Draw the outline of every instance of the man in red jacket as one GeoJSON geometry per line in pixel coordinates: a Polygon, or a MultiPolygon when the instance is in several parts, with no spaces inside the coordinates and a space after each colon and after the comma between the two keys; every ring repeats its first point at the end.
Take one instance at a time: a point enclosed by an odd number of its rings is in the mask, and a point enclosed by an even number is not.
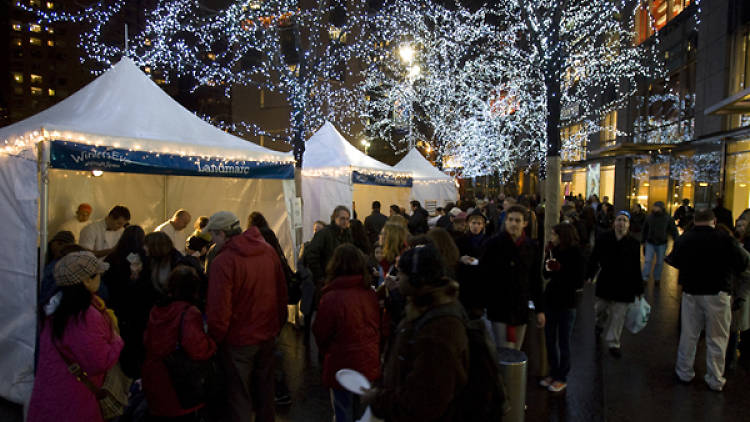
{"type": "Polygon", "coordinates": [[[257,228],[251,227],[243,233],[237,216],[226,210],[212,215],[206,228],[220,251],[210,267],[207,306],[206,310],[209,335],[219,344],[219,352],[227,374],[228,402],[232,422],[252,421],[254,411],[256,422],[274,421],[274,364],[274,343],[286,319],[287,288],[282,267],[274,249],[266,243],[257,228]]]}

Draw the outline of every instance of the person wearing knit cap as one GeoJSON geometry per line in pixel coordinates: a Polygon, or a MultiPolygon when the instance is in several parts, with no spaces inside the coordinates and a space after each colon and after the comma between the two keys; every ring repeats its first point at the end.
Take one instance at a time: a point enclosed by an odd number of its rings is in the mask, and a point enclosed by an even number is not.
{"type": "Polygon", "coordinates": [[[76,240],[80,238],[80,232],[85,226],[89,224],[89,219],[92,212],[93,211],[92,206],[87,203],[81,203],[77,209],[74,218],[63,223],[60,228],[60,231],[67,231],[71,232],[76,240]]]}
{"type": "Polygon", "coordinates": [[[54,269],[55,282],[61,288],[59,305],[44,323],[38,342],[40,351],[33,389],[28,407],[28,422],[56,421],[61,422],[90,421],[104,422],[97,398],[86,384],[69,369],[73,365],[78,365],[84,372],[86,380],[98,388],[103,384],[106,373],[117,363],[124,344],[118,333],[116,318],[106,308],[103,301],[95,295],[100,283],[100,274],[109,267],[90,252],[82,251],[68,254],[59,260],[54,269]]]}
{"type": "Polygon", "coordinates": [[[596,332],[602,334],[611,355],[616,358],[621,357],[620,340],[628,306],[634,301],[636,297],[642,295],[644,290],[640,272],[640,249],[639,242],[629,233],[631,214],[624,210],[618,212],[613,224],[614,229],[600,235],[597,239],[587,267],[587,277],[590,282],[599,271],[596,283],[595,297],[596,332]]]}
{"type": "Polygon", "coordinates": [[[648,282],[651,272],[653,261],[655,262],[653,273],[654,283],[657,286],[660,282],[665,254],[666,252],[668,236],[671,236],[673,240],[677,240],[678,236],[678,231],[671,217],[666,211],[664,203],[660,201],[656,201],[652,207],[652,211],[646,218],[643,229],[641,242],[644,246],[644,265],[642,271],[642,278],[644,283],[648,282]]]}

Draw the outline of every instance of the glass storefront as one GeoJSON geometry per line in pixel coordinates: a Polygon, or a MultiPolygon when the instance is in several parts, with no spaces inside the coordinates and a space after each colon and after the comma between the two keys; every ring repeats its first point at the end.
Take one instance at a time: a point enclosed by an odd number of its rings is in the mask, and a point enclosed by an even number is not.
{"type": "Polygon", "coordinates": [[[650,209],[656,201],[663,201],[669,207],[668,195],[669,181],[669,157],[665,155],[660,155],[655,157],[645,156],[634,159],[633,167],[632,190],[630,197],[630,203],[631,209],[636,203],[641,205],[645,209],[650,209]]]}
{"type": "Polygon", "coordinates": [[[725,207],[731,210],[734,217],[737,218],[746,209],[750,208],[750,139],[727,144],[725,199],[725,207]]]}
{"type": "Polygon", "coordinates": [[[563,196],[576,196],[580,195],[585,198],[586,194],[586,168],[571,168],[562,170],[562,185],[561,192],[563,196]]]}
{"type": "Polygon", "coordinates": [[[672,194],[672,202],[671,206],[673,210],[680,206],[682,199],[689,199],[694,208],[710,208],[715,206],[715,200],[718,196],[720,191],[721,165],[721,153],[719,144],[705,146],[700,150],[694,150],[682,151],[674,153],[670,162],[670,178],[673,183],[672,194]]]}

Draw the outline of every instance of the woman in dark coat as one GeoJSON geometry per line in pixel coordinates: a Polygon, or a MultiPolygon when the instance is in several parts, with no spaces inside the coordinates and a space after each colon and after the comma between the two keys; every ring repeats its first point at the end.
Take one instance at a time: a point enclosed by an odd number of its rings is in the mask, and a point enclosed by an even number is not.
{"type": "Polygon", "coordinates": [[[567,375],[570,369],[570,341],[576,316],[576,291],[582,287],[584,280],[584,260],[576,229],[570,223],[564,223],[554,226],[546,253],[544,273],[550,280],[545,289],[542,304],[546,319],[545,332],[548,360],[550,368],[550,375],[542,380],[540,385],[555,393],[561,391],[567,387],[567,375]]]}

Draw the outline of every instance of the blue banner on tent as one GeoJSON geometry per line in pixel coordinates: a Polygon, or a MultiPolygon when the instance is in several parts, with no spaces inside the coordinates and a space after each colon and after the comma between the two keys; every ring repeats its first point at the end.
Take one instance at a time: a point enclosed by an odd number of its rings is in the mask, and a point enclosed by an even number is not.
{"type": "Polygon", "coordinates": [[[412,177],[380,174],[374,174],[364,173],[356,171],[352,171],[352,183],[384,186],[405,187],[412,187],[412,177]]]}
{"type": "Polygon", "coordinates": [[[249,178],[294,179],[294,164],[281,162],[234,161],[212,157],[208,158],[139,151],[132,151],[104,146],[94,146],[65,141],[51,141],[51,168],[88,171],[96,170],[116,172],[169,175],[249,178]]]}

